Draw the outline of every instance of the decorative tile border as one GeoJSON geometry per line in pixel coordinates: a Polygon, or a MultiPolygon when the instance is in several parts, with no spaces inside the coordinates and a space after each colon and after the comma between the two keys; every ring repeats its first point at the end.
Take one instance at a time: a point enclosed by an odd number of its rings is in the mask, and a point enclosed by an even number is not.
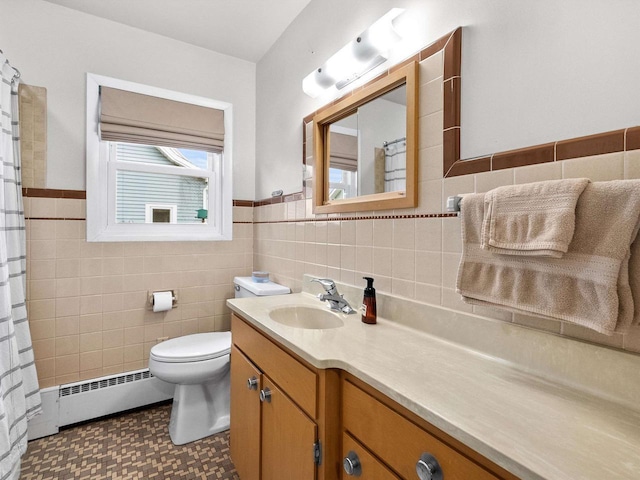
{"type": "Polygon", "coordinates": [[[589,156],[594,155],[618,152],[625,150],[625,130],[614,131],[556,142],[556,160],[562,160],[589,156]]]}
{"type": "Polygon", "coordinates": [[[233,206],[236,207],[252,207],[256,206],[254,201],[246,200],[233,200],[233,206]]]}
{"type": "Polygon", "coordinates": [[[626,151],[631,150],[640,149],[640,127],[633,127],[627,129],[626,134],[626,142],[625,149],[626,151]]]}
{"type": "Polygon", "coordinates": [[[444,218],[457,217],[458,213],[435,213],[431,214],[403,214],[375,215],[355,216],[308,218],[298,219],[274,220],[254,221],[253,224],[268,224],[291,223],[304,223],[323,222],[346,221],[375,220],[398,219],[438,218],[444,218]]]}
{"type": "Polygon", "coordinates": [[[449,38],[444,48],[444,67],[443,90],[444,95],[443,150],[443,177],[446,178],[557,161],[586,157],[595,155],[640,149],[640,126],[552,142],[493,154],[471,159],[461,159],[460,142],[461,49],[462,39],[462,28],[458,28],[449,38]]]}
{"type": "Polygon", "coordinates": [[[297,192],[291,194],[279,196],[272,197],[258,201],[254,201],[254,206],[261,206],[282,203],[300,200],[304,200],[303,192],[297,192]]]}
{"type": "Polygon", "coordinates": [[[618,130],[564,140],[513,150],[493,154],[488,156],[467,160],[458,160],[451,168],[446,176],[450,177],[505,169],[586,157],[610,153],[623,152],[640,149],[640,127],[632,127],[626,129],[618,130]]]}
{"type": "Polygon", "coordinates": [[[53,198],[82,199],[86,199],[86,191],[82,190],[61,190],[55,189],[33,188],[23,188],[22,191],[24,197],[53,198]]]}
{"type": "Polygon", "coordinates": [[[52,220],[65,221],[85,221],[86,219],[82,218],[78,218],[56,217],[33,217],[29,216],[24,218],[26,219],[24,220],[46,220],[50,221],[52,220]]]}

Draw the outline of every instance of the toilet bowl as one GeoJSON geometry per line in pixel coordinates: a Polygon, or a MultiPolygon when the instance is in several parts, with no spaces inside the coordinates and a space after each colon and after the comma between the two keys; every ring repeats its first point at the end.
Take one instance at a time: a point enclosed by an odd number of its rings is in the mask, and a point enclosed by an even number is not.
{"type": "Polygon", "coordinates": [[[214,332],[188,335],[171,339],[156,345],[150,350],[149,370],[155,376],[164,381],[176,384],[169,426],[169,432],[172,442],[177,445],[188,443],[225,430],[229,428],[230,379],[229,358],[230,360],[231,332],[214,332]]]}

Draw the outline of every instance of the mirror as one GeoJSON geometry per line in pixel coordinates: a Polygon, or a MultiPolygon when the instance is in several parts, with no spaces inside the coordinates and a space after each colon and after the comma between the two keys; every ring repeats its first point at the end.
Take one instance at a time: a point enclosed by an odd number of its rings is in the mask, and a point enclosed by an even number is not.
{"type": "Polygon", "coordinates": [[[314,213],[351,212],[415,207],[417,196],[416,174],[417,78],[417,63],[413,62],[372,82],[349,96],[322,110],[313,117],[315,170],[314,213]]]}

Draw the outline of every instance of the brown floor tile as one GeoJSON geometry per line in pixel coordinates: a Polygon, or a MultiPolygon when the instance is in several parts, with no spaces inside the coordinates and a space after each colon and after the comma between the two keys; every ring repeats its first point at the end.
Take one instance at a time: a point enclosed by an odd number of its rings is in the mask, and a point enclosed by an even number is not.
{"type": "Polygon", "coordinates": [[[170,404],[148,409],[89,423],[62,431],[58,434],[29,442],[27,454],[23,457],[21,480],[52,480],[155,479],[159,480],[170,479],[188,480],[195,479],[239,479],[229,456],[228,431],[177,447],[171,443],[168,432],[170,404]]]}

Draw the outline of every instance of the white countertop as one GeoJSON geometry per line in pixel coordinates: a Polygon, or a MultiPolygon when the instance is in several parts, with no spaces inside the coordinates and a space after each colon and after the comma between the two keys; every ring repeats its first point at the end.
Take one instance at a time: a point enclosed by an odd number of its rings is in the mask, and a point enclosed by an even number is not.
{"type": "MultiPolygon", "coordinates": [[[[231,299],[227,301],[230,308],[253,325],[318,368],[337,368],[347,371],[522,479],[585,480],[640,479],[640,409],[627,406],[628,402],[618,402],[554,380],[549,376],[533,374],[527,366],[498,358],[404,325],[378,317],[377,325],[362,324],[359,314],[341,315],[344,327],[312,330],[285,326],[270,319],[269,311],[280,306],[303,305],[323,308],[318,299],[306,293],[270,297],[231,299]]],[[[494,327],[492,335],[504,331],[505,341],[524,339],[512,325],[494,327]]],[[[589,358],[603,351],[603,358],[608,359],[608,349],[587,345],[589,358]]],[[[573,342],[550,334],[549,342],[559,352],[556,342],[573,342]]],[[[632,367],[640,358],[632,355],[629,359],[632,367]]],[[[632,391],[640,391],[634,375],[632,391]]],[[[538,343],[542,334],[530,331],[538,343]]],[[[610,372],[612,376],[619,374],[614,365],[610,372]]],[[[625,364],[622,373],[630,366],[625,364]]]]}

